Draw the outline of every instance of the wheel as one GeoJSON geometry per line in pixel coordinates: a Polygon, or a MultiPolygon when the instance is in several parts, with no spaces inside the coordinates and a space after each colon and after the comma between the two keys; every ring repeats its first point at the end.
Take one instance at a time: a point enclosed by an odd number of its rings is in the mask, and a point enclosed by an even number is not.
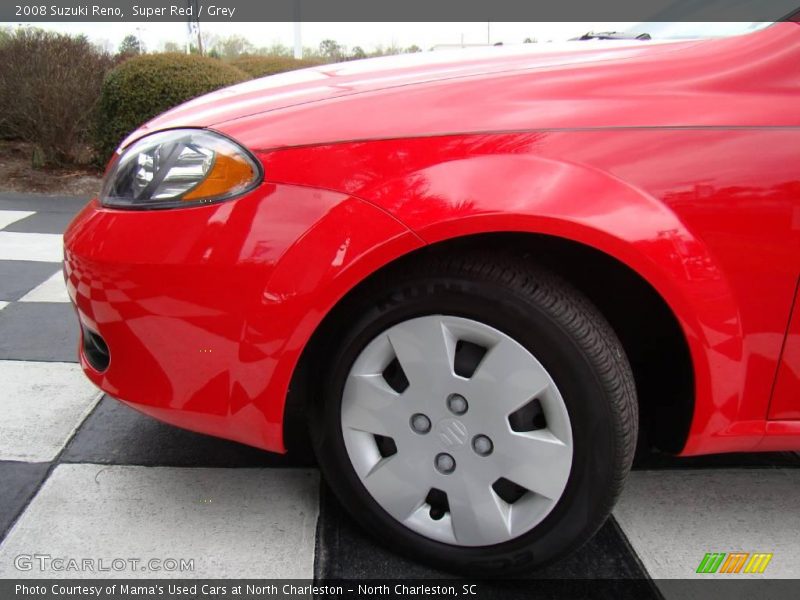
{"type": "Polygon", "coordinates": [[[637,406],[632,374],[620,342],[600,313],[579,293],[553,274],[531,267],[524,258],[488,254],[434,260],[385,275],[367,285],[342,321],[349,324],[327,348],[332,359],[312,409],[312,442],[327,482],[353,517],[392,549],[443,568],[489,574],[508,573],[544,564],[586,542],[607,518],[631,465],[637,430],[637,406]]]}

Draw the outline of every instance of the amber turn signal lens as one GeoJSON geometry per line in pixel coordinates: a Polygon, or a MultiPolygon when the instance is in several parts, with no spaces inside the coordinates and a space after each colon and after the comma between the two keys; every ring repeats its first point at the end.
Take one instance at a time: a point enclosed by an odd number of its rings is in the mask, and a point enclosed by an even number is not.
{"type": "Polygon", "coordinates": [[[253,182],[255,174],[251,165],[247,159],[237,154],[229,155],[217,153],[211,170],[202,182],[183,196],[181,200],[190,201],[234,193],[238,190],[245,188],[253,182]]]}

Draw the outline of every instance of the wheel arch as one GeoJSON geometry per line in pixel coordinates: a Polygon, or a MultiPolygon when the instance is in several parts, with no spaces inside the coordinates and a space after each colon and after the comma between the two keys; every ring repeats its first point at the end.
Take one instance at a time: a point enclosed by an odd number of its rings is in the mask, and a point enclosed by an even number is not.
{"type": "Polygon", "coordinates": [[[658,291],[640,274],[620,259],[587,244],[556,235],[528,232],[489,232],[448,238],[416,249],[379,268],[347,292],[323,318],[306,344],[296,366],[287,398],[284,416],[284,437],[290,450],[305,446],[304,425],[306,403],[315,396],[310,370],[322,362],[326,347],[338,339],[350,308],[361,299],[378,279],[391,278],[393,270],[406,270],[415,264],[433,257],[460,252],[499,251],[522,255],[533,264],[549,269],[565,279],[590,299],[607,318],[622,342],[634,368],[642,418],[642,443],[651,443],[666,451],[679,453],[686,443],[695,410],[695,365],[685,332],[676,314],[658,291]],[[610,292],[624,290],[624,295],[610,292]]]}

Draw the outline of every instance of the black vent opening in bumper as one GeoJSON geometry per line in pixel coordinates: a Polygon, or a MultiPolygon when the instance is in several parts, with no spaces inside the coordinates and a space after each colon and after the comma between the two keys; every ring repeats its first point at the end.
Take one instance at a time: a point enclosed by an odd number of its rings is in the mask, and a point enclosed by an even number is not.
{"type": "Polygon", "coordinates": [[[83,353],[86,360],[92,368],[99,372],[103,372],[108,368],[110,357],[108,348],[102,337],[84,326],[82,327],[83,349],[83,353]]]}

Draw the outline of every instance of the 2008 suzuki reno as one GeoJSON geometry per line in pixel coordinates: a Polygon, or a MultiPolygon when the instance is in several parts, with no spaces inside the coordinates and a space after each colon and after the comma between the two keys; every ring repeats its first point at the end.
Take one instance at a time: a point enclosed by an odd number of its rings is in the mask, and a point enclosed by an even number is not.
{"type": "Polygon", "coordinates": [[[113,397],[163,421],[282,453],[287,415],[307,415],[318,460],[331,487],[357,520],[396,549],[439,566],[496,573],[530,568],[577,548],[603,524],[623,486],[637,442],[684,456],[709,453],[800,449],[800,302],[795,302],[800,260],[800,23],[782,22],[716,39],[592,41],[421,54],[329,65],[251,81],[188,102],[144,125],[124,142],[109,165],[102,194],[78,215],[65,236],[65,273],[82,328],[81,363],[89,378],[113,397]]]}

